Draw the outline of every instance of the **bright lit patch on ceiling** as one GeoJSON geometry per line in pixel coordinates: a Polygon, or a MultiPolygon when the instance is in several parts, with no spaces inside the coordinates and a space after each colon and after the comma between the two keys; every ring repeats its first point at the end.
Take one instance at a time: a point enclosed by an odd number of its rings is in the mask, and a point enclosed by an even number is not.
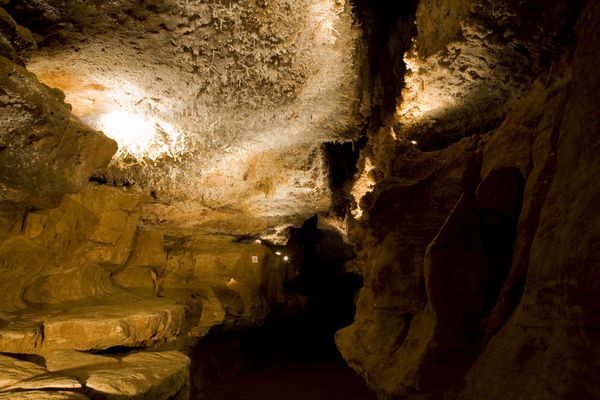
{"type": "Polygon", "coordinates": [[[111,87],[106,84],[97,83],[97,80],[84,79],[71,71],[61,69],[38,72],[39,79],[50,86],[60,88],[65,94],[65,101],[72,105],[72,112],[94,128],[101,131],[116,141],[119,148],[113,159],[118,160],[128,157],[132,157],[137,160],[147,159],[154,160],[164,156],[176,158],[186,151],[184,135],[170,124],[157,116],[145,112],[143,108],[136,106],[150,96],[132,84],[125,81],[111,87]]]}
{"type": "Polygon", "coordinates": [[[138,159],[147,158],[154,160],[164,155],[175,156],[183,152],[184,148],[181,135],[175,130],[171,124],[138,114],[134,114],[119,110],[111,112],[101,117],[96,124],[96,128],[102,131],[108,136],[117,141],[119,148],[115,158],[130,155],[138,159]]]}

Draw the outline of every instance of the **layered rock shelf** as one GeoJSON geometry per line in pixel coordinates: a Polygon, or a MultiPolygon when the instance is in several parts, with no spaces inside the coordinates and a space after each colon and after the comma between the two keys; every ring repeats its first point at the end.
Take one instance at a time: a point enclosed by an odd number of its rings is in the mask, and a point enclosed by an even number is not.
{"type": "Polygon", "coordinates": [[[59,350],[47,354],[44,359],[46,368],[32,362],[22,361],[1,355],[0,361],[5,378],[0,382],[0,398],[13,399],[45,398],[54,399],[187,399],[189,395],[189,359],[186,355],[176,351],[152,352],[140,352],[120,357],[93,355],[70,350],[63,351],[59,350]]]}

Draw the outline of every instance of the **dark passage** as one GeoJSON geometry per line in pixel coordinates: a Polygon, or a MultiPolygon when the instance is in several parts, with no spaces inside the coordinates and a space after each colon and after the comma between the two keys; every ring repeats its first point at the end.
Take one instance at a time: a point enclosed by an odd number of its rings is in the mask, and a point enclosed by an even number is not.
{"type": "Polygon", "coordinates": [[[262,329],[242,332],[225,332],[217,333],[200,344],[193,354],[192,363],[192,400],[327,400],[343,398],[349,400],[376,400],[376,396],[367,388],[363,380],[352,371],[333,348],[326,349],[315,347],[305,338],[299,337],[304,329],[297,323],[279,323],[262,329]],[[301,330],[293,332],[294,327],[301,330]]]}
{"type": "Polygon", "coordinates": [[[326,400],[342,398],[348,400],[375,400],[376,396],[367,388],[363,380],[344,362],[335,346],[334,335],[337,330],[352,323],[354,316],[353,298],[362,284],[360,277],[344,271],[343,266],[346,261],[354,256],[351,246],[345,244],[339,235],[331,231],[318,229],[316,216],[306,221],[301,228],[292,230],[287,250],[296,264],[297,276],[286,283],[288,294],[305,299],[306,304],[301,311],[292,313],[285,306],[274,310],[263,327],[239,331],[214,331],[197,346],[192,355],[192,400],[326,400]]]}

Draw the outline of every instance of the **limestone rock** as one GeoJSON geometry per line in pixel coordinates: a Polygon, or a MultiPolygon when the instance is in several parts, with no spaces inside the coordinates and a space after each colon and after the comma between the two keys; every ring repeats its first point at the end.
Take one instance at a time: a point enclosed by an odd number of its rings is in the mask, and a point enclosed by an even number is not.
{"type": "Polygon", "coordinates": [[[411,50],[405,56],[408,72],[405,77],[406,84],[402,92],[403,100],[395,114],[397,133],[403,140],[416,140],[421,148],[429,150],[444,147],[462,137],[472,134],[485,133],[500,123],[520,98],[526,95],[528,87],[539,74],[549,67],[549,61],[558,53],[563,39],[559,37],[570,29],[583,3],[559,1],[539,7],[532,1],[519,2],[488,0],[427,0],[419,2],[416,16],[417,34],[411,50]]]}
{"type": "Polygon", "coordinates": [[[441,151],[422,155],[401,147],[396,150],[414,158],[400,163],[400,157],[395,160],[382,157],[380,167],[393,177],[394,171],[405,179],[390,177],[379,182],[372,193],[366,195],[361,204],[365,211],[361,221],[359,259],[364,276],[364,286],[359,292],[356,315],[354,323],[336,334],[336,343],[345,360],[365,377],[369,384],[383,393],[396,392],[395,385],[419,386],[419,369],[434,338],[435,328],[435,313],[427,303],[429,293],[424,291],[428,279],[423,270],[427,247],[434,239],[450,213],[462,195],[465,178],[477,171],[478,163],[469,162],[465,155],[476,148],[476,140],[466,140],[441,151]],[[392,161],[397,165],[383,166],[392,161]]]}
{"type": "Polygon", "coordinates": [[[40,83],[34,75],[23,68],[14,64],[4,57],[0,57],[0,83],[4,94],[0,98],[0,166],[0,200],[25,203],[30,203],[41,208],[58,205],[63,195],[80,190],[93,170],[106,164],[116,149],[115,142],[92,130],[70,114],[70,110],[64,102],[61,93],[40,83]],[[33,158],[31,154],[40,154],[33,158]]]}
{"type": "Polygon", "coordinates": [[[137,353],[123,357],[119,364],[119,368],[114,368],[114,366],[94,367],[85,371],[86,377],[86,394],[93,399],[105,399],[109,400],[124,399],[150,399],[165,400],[174,398],[183,400],[189,398],[189,373],[190,359],[182,353],[172,351],[157,353],[137,353]]]}
{"type": "Polygon", "coordinates": [[[35,47],[35,42],[30,31],[22,26],[17,24],[11,16],[2,8],[0,8],[0,56],[5,57],[18,64],[23,65],[23,61],[21,55],[25,49],[35,47]]]}
{"type": "Polygon", "coordinates": [[[170,302],[157,300],[153,302],[139,302],[130,304],[108,305],[96,306],[92,308],[86,308],[74,309],[66,314],[45,320],[44,325],[44,350],[69,349],[81,350],[102,349],[117,346],[129,346],[133,347],[163,341],[173,341],[181,330],[184,318],[184,307],[170,302]]]}
{"type": "Polygon", "coordinates": [[[0,323],[0,352],[20,354],[34,354],[41,347],[42,341],[42,325],[39,323],[7,319],[0,323]]]}
{"type": "Polygon", "coordinates": [[[81,393],[64,391],[17,391],[19,392],[5,393],[0,393],[0,399],[5,400],[89,400],[89,398],[81,393]]]}
{"type": "Polygon", "coordinates": [[[176,399],[183,400],[189,398],[189,358],[182,353],[174,351],[160,352],[141,352],[118,357],[99,356],[71,351],[55,351],[45,356],[52,372],[48,372],[35,364],[21,361],[0,355],[1,370],[0,383],[0,399],[85,399],[89,398],[78,392],[83,392],[92,399],[154,399],[159,400],[176,399]]]}
{"type": "Polygon", "coordinates": [[[197,328],[198,329],[197,336],[205,336],[213,326],[216,326],[224,322],[227,316],[227,313],[221,301],[215,296],[211,296],[206,300],[202,300],[202,313],[197,328]]]}
{"type": "Polygon", "coordinates": [[[22,229],[0,244],[0,268],[6,276],[12,276],[15,284],[5,280],[0,282],[2,303],[1,308],[6,311],[24,309],[31,305],[56,304],[67,301],[78,301],[86,298],[106,295],[115,296],[119,291],[110,280],[110,270],[101,266],[125,264],[133,247],[139,216],[135,210],[140,196],[119,189],[89,185],[79,193],[65,196],[60,206],[52,210],[41,210],[23,215],[21,224],[22,229]]]}
{"type": "Polygon", "coordinates": [[[164,251],[164,247],[163,234],[158,230],[143,230],[138,233],[136,244],[129,265],[134,266],[150,266],[161,267],[165,265],[166,261],[166,255],[164,251]]]}
{"type": "MultiPolygon", "coordinates": [[[[535,160],[541,178],[535,183],[545,189],[546,196],[542,203],[536,229],[531,238],[529,261],[521,298],[507,322],[491,340],[467,377],[467,389],[462,399],[474,399],[483,396],[492,399],[511,397],[518,399],[537,398],[541,399],[596,398],[600,395],[596,377],[599,371],[597,343],[600,339],[597,327],[598,304],[594,299],[599,295],[597,269],[593,268],[599,261],[593,245],[598,239],[598,213],[592,211],[600,189],[594,173],[598,168],[598,141],[590,138],[598,133],[597,119],[600,114],[597,99],[600,81],[591,60],[600,57],[600,4],[591,1],[579,20],[577,30],[579,41],[573,57],[573,81],[562,89],[566,91],[567,101],[560,119],[554,127],[553,146],[549,146],[550,157],[540,157],[535,160]],[[546,182],[543,173],[548,171],[548,162],[555,163],[555,174],[546,182]],[[484,385],[493,380],[494,385],[484,385]]],[[[538,146],[537,156],[544,155],[538,146]]]]}
{"type": "Polygon", "coordinates": [[[54,373],[49,373],[45,374],[37,375],[20,381],[16,383],[1,389],[0,390],[4,392],[30,390],[81,390],[82,387],[78,380],[54,373]]]}
{"type": "Polygon", "coordinates": [[[257,233],[289,223],[299,224],[316,211],[326,211],[329,206],[326,168],[322,162],[321,142],[337,139],[345,140],[356,137],[366,111],[359,112],[363,95],[360,83],[359,66],[354,60],[360,37],[349,2],[330,0],[287,0],[260,5],[255,2],[226,4],[213,0],[200,3],[177,0],[155,1],[140,4],[123,1],[95,4],[42,0],[9,5],[8,11],[36,22],[36,34],[41,35],[41,46],[28,61],[28,66],[45,84],[62,89],[75,114],[91,126],[115,138],[120,143],[114,163],[96,172],[96,177],[111,184],[133,184],[154,195],[160,205],[149,212],[148,218],[179,224],[200,225],[219,231],[237,229],[234,233],[257,233]],[[129,135],[130,126],[143,133],[129,135]]]}
{"type": "Polygon", "coordinates": [[[72,369],[79,369],[106,364],[118,364],[119,360],[113,357],[97,355],[87,353],[73,350],[56,350],[45,353],[44,357],[48,371],[58,371],[72,369]]]}
{"type": "MultiPolygon", "coordinates": [[[[364,267],[365,285],[358,298],[356,322],[338,333],[336,341],[344,357],[383,398],[446,399],[573,399],[598,397],[597,315],[598,284],[594,266],[598,263],[593,243],[597,243],[597,214],[592,209],[599,188],[592,172],[598,170],[598,140],[592,139],[598,130],[598,77],[589,60],[598,60],[598,3],[590,3],[577,22],[578,44],[575,51],[555,58],[552,68],[541,75],[493,133],[479,138],[477,145],[462,148],[467,167],[451,170],[448,155],[453,145],[439,152],[414,153],[394,144],[393,135],[376,135],[368,150],[375,166],[373,191],[366,194],[360,204],[366,212],[353,231],[365,243],[358,258],[364,267]],[[451,213],[446,202],[427,208],[432,183],[454,188],[455,206],[451,213]],[[425,168],[429,165],[439,166],[449,174],[443,177],[425,168]],[[392,181],[397,181],[395,195],[387,194],[392,181]],[[425,220],[413,225],[411,218],[425,220]],[[462,188],[450,186],[460,180],[462,188]],[[437,232],[428,239],[420,235],[437,232]],[[429,241],[426,252],[421,241],[429,241]],[[429,156],[428,164],[420,161],[429,156]]],[[[503,6],[475,10],[503,15],[503,6]]]]}
{"type": "Polygon", "coordinates": [[[30,362],[22,361],[0,354],[0,390],[6,387],[28,378],[45,373],[46,371],[44,368],[36,364],[30,362]]]}

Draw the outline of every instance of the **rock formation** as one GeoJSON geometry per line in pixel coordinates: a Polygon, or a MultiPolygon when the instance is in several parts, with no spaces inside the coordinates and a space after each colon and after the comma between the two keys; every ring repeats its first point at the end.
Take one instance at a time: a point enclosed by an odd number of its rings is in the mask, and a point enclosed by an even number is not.
{"type": "Polygon", "coordinates": [[[422,0],[395,2],[361,0],[137,1],[0,0],[0,399],[187,399],[190,395],[190,350],[216,328],[227,332],[260,326],[274,310],[298,310],[308,302],[289,290],[293,280],[322,294],[340,276],[352,276],[364,285],[355,299],[355,320],[334,337],[344,359],[382,399],[600,399],[598,309],[598,195],[599,110],[600,4],[594,1],[422,0]],[[341,275],[322,271],[354,256],[341,275]],[[312,263],[298,278],[297,265],[312,263]]]}
{"type": "MultiPolygon", "coordinates": [[[[594,160],[598,113],[595,89],[599,85],[593,70],[598,50],[598,4],[590,3],[578,19],[572,44],[554,50],[551,64],[529,85],[519,85],[526,93],[514,101],[501,95],[504,105],[481,109],[472,105],[489,102],[497,93],[491,89],[480,92],[482,86],[534,78],[537,73],[510,68],[511,81],[493,72],[474,92],[460,92],[470,100],[436,111],[439,115],[418,112],[420,104],[430,105],[429,93],[456,101],[457,97],[440,95],[453,87],[454,74],[467,71],[459,66],[463,51],[447,66],[438,57],[466,45],[472,51],[470,24],[478,20],[477,11],[493,11],[495,6],[470,5],[469,18],[455,25],[431,25],[430,15],[447,11],[447,19],[460,9],[451,4],[420,2],[417,14],[418,35],[413,48],[420,66],[409,73],[400,110],[418,110],[399,113],[398,125],[391,119],[388,126],[373,132],[369,157],[375,161],[373,190],[359,201],[365,213],[353,232],[362,247],[358,261],[365,277],[354,324],[336,334],[338,346],[347,361],[376,389],[381,398],[522,399],[566,399],[597,398],[600,389],[594,378],[597,368],[597,304],[591,300],[599,294],[595,279],[594,225],[598,215],[591,209],[598,186],[590,181],[599,164],[594,160]],[[422,153],[413,147],[436,147],[446,131],[448,139],[470,135],[441,150],[422,153]],[[500,115],[502,122],[490,132],[480,119],[492,120],[500,115]],[[461,34],[463,38],[442,46],[438,39],[461,34]],[[434,61],[439,63],[438,68],[421,66],[434,61]],[[427,81],[444,73],[448,79],[427,81]],[[419,80],[424,90],[413,88],[419,80]],[[481,131],[471,136],[473,126],[481,131]],[[470,119],[466,126],[460,118],[470,119]]],[[[488,32],[479,39],[495,40],[497,26],[478,25],[488,32]]],[[[556,24],[558,20],[543,20],[547,24],[556,24]]]]}

